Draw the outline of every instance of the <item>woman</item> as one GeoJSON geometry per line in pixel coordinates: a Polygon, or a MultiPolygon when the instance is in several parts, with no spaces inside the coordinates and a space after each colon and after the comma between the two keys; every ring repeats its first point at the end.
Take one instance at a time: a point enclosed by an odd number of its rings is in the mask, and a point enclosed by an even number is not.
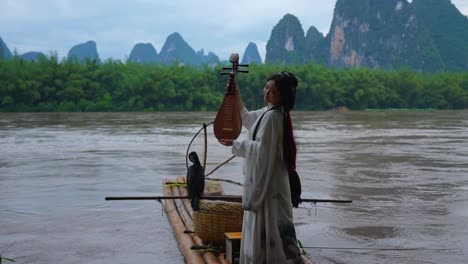
{"type": "Polygon", "coordinates": [[[297,243],[293,220],[291,195],[289,181],[289,173],[295,171],[295,157],[296,151],[289,112],[294,107],[296,90],[298,81],[292,73],[286,72],[281,72],[270,77],[263,91],[264,99],[269,105],[259,110],[250,112],[245,108],[238,89],[236,89],[238,101],[241,111],[243,125],[249,130],[249,138],[241,141],[220,141],[223,145],[232,146],[232,152],[237,156],[245,158],[244,169],[244,185],[242,205],[244,209],[244,215],[242,233],[240,264],[303,263],[297,243]]]}

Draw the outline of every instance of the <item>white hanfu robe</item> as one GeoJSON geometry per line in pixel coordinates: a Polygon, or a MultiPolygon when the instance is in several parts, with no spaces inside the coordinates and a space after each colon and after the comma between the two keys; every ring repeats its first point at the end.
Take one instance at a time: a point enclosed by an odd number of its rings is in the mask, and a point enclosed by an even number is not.
{"type": "Polygon", "coordinates": [[[245,108],[241,110],[242,121],[244,126],[249,130],[249,138],[244,140],[237,140],[233,142],[232,151],[235,155],[244,158],[244,187],[242,203],[244,210],[242,233],[240,264],[274,264],[303,263],[297,243],[293,220],[287,165],[283,158],[283,115],[282,108],[270,110],[266,107],[259,110],[250,112],[245,108]],[[252,140],[253,131],[263,113],[265,113],[258,125],[256,137],[252,140]]]}

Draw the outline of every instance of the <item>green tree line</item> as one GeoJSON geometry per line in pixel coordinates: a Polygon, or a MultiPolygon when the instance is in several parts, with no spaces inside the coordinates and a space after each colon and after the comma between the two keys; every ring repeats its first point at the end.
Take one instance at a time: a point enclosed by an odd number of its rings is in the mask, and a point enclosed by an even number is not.
{"type": "MultiPolygon", "coordinates": [[[[217,111],[222,101],[226,88],[227,76],[219,74],[223,65],[213,68],[207,67],[197,68],[185,66],[169,66],[129,63],[124,63],[118,60],[108,60],[102,63],[91,60],[81,63],[58,59],[55,54],[47,58],[42,58],[38,61],[26,61],[18,57],[7,60],[0,60],[0,111],[30,112],[49,111],[217,111]]],[[[284,70],[288,70],[296,74],[300,82],[297,92],[296,110],[325,110],[337,107],[345,106],[353,110],[378,109],[468,109],[468,72],[456,72],[422,73],[406,69],[390,71],[363,68],[343,69],[332,69],[315,64],[305,65],[251,65],[248,74],[239,73],[237,79],[245,104],[251,109],[264,106],[262,91],[267,79],[271,74],[284,70]]]]}

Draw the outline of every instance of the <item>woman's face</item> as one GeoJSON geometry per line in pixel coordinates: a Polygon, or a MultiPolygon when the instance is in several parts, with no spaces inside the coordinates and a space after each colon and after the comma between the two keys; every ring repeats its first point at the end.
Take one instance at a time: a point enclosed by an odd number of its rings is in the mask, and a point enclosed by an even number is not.
{"type": "Polygon", "coordinates": [[[275,81],[273,80],[269,80],[263,90],[264,97],[265,103],[266,101],[269,105],[278,106],[276,105],[281,105],[282,99],[282,98],[275,84],[275,81]]]}

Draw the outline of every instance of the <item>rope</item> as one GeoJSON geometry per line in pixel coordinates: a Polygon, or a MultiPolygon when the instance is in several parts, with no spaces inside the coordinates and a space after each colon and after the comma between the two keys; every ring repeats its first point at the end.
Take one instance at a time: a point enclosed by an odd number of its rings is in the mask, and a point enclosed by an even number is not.
{"type": "MultiPolygon", "coordinates": [[[[214,121],[211,122],[207,124],[203,124],[202,128],[198,130],[189,143],[186,152],[186,168],[188,169],[189,165],[188,164],[188,156],[190,148],[192,144],[195,139],[200,133],[203,129],[204,133],[204,144],[205,148],[204,155],[204,159],[203,163],[204,163],[203,167],[204,171],[206,167],[207,155],[207,132],[206,127],[214,123],[214,121]]],[[[205,178],[209,177],[212,174],[217,170],[235,158],[235,155],[232,156],[225,161],[217,166],[212,170],[209,173],[205,174],[205,178]]],[[[219,179],[212,179],[210,180],[217,181],[223,181],[241,186],[243,186],[241,183],[229,180],[219,179]]]]}
{"type": "Polygon", "coordinates": [[[240,183],[235,181],[224,179],[215,178],[211,178],[206,180],[215,181],[221,181],[230,183],[235,184],[241,186],[242,186],[244,185],[240,183]]]}
{"type": "MultiPolygon", "coordinates": [[[[199,134],[201,131],[205,129],[206,131],[206,127],[214,123],[214,121],[211,122],[207,124],[203,124],[202,128],[194,135],[192,139],[188,145],[186,152],[186,168],[188,169],[189,165],[188,167],[188,156],[190,148],[192,144],[195,139],[199,134]]],[[[206,148],[205,151],[206,152],[207,152],[206,148]]]]}
{"type": "Polygon", "coordinates": [[[312,210],[315,209],[314,212],[314,216],[317,216],[317,203],[309,202],[310,206],[308,208],[305,204],[303,207],[301,206],[300,208],[303,208],[307,210],[308,217],[309,216],[313,215],[312,214],[312,210]]]}
{"type": "Polygon", "coordinates": [[[229,158],[225,161],[213,169],[212,171],[205,175],[205,178],[209,176],[214,172],[219,169],[219,168],[223,166],[229,162],[236,157],[235,156],[234,154],[233,156],[229,158]]]}
{"type": "Polygon", "coordinates": [[[183,182],[166,182],[164,185],[167,187],[186,187],[187,185],[187,183],[183,182]]]}
{"type": "Polygon", "coordinates": [[[175,207],[173,210],[167,211],[161,199],[157,199],[156,202],[159,202],[161,205],[161,215],[164,215],[164,213],[168,214],[175,211],[177,211],[185,204],[181,203],[180,205],[176,206],[175,207]]]}
{"type": "MultiPolygon", "coordinates": [[[[3,250],[1,254],[0,253],[0,258],[2,258],[1,255],[2,254],[4,253],[17,242],[15,241],[13,242],[3,250]]],[[[1,264],[1,260],[0,262],[1,264]]]]}
{"type": "Polygon", "coordinates": [[[330,247],[310,246],[302,246],[299,248],[318,249],[322,249],[343,250],[357,250],[386,251],[414,251],[418,250],[425,251],[439,251],[452,250],[454,249],[438,248],[373,248],[353,247],[330,247]]]}

